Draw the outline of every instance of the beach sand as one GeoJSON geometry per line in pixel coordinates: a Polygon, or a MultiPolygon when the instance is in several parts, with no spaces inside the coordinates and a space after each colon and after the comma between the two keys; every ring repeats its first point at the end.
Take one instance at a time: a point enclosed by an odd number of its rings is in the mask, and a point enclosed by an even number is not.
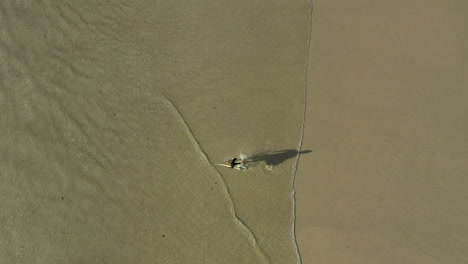
{"type": "Polygon", "coordinates": [[[468,88],[468,53],[467,49],[468,1],[329,1],[315,0],[314,4],[308,80],[307,108],[303,148],[312,150],[312,154],[301,156],[295,183],[297,206],[297,238],[303,264],[320,263],[468,263],[468,180],[467,176],[468,166],[468,88]]]}
{"type": "Polygon", "coordinates": [[[294,237],[293,178],[302,125],[304,82],[311,5],[309,1],[254,2],[245,0],[232,2],[208,1],[86,1],[23,1],[8,0],[0,2],[0,105],[0,152],[0,263],[221,263],[225,264],[298,263],[299,257],[294,237]],[[243,154],[247,156],[249,169],[241,172],[213,165],[243,154]]]}

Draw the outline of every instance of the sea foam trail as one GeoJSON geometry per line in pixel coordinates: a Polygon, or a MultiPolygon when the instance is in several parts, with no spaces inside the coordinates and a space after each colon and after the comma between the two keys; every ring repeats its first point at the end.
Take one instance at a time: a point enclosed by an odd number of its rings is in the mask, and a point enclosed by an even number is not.
{"type": "Polygon", "coordinates": [[[228,198],[230,205],[231,212],[235,218],[237,225],[242,229],[241,232],[246,235],[249,241],[263,259],[265,263],[271,263],[269,258],[261,248],[256,237],[250,228],[240,218],[237,214],[234,203],[231,196],[230,192],[225,180],[219,172],[209,160],[207,154],[204,152],[199,143],[194,136],[193,133],[188,125],[185,120],[175,106],[167,97],[163,96],[162,97],[165,104],[171,111],[178,120],[183,127],[185,132],[202,159],[208,164],[212,167],[221,180],[223,189],[225,193],[228,198]]]}
{"type": "Polygon", "coordinates": [[[300,157],[300,152],[302,151],[305,123],[306,118],[307,100],[308,76],[309,67],[310,51],[312,32],[312,19],[313,5],[312,0],[310,0],[309,21],[309,28],[308,35],[307,50],[305,58],[304,75],[304,90],[303,97],[304,95],[303,109],[302,124],[299,142],[298,145],[298,155],[297,155],[294,169],[293,173],[292,190],[293,212],[292,238],[295,246],[296,252],[299,258],[299,263],[302,263],[302,259],[296,237],[296,193],[294,185],[299,161],[300,157]]]}

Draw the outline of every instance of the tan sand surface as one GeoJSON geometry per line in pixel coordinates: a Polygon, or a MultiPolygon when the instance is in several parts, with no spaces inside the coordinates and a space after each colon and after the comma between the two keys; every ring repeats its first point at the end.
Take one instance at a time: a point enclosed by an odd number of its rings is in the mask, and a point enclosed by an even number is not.
{"type": "Polygon", "coordinates": [[[26,1],[0,0],[0,188],[0,264],[101,263],[155,263],[226,264],[299,263],[299,257],[294,237],[294,195],[292,187],[302,123],[305,70],[311,6],[309,0],[268,2],[246,0],[226,2],[210,0],[182,1],[127,0],[107,1],[26,1]],[[249,169],[241,172],[213,165],[244,153],[249,169]]]}
{"type": "Polygon", "coordinates": [[[297,238],[303,263],[468,263],[468,138],[468,79],[467,75],[468,65],[468,1],[331,1],[315,0],[313,12],[305,131],[302,149],[312,149],[312,153],[301,157],[295,183],[297,207],[297,238]]]}

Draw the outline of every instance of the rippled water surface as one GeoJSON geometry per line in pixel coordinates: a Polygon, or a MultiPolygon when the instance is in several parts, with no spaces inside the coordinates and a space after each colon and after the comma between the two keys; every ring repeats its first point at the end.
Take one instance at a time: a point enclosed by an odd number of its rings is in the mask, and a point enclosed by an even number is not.
{"type": "Polygon", "coordinates": [[[0,105],[1,109],[0,210],[0,258],[2,263],[297,263],[298,259],[293,230],[294,221],[292,180],[302,124],[305,62],[309,37],[310,4],[306,1],[273,3],[200,1],[97,1],[19,1],[8,0],[0,2],[0,105]],[[213,165],[242,154],[248,157],[248,170],[243,172],[213,165]]]}

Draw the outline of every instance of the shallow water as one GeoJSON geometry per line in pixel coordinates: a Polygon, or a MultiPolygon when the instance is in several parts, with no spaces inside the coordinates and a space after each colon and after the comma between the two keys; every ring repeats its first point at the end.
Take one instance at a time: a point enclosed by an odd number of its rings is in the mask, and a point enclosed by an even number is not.
{"type": "Polygon", "coordinates": [[[3,263],[298,263],[293,231],[294,224],[292,179],[302,123],[304,76],[309,28],[310,5],[306,2],[263,4],[240,1],[234,4],[205,1],[160,3],[140,1],[91,4],[71,1],[40,1],[32,2],[2,1],[1,5],[0,54],[3,63],[0,70],[1,138],[0,180],[1,200],[0,217],[5,224],[1,226],[0,257],[3,263]],[[212,165],[241,154],[247,155],[249,170],[242,172],[212,165]]]}

